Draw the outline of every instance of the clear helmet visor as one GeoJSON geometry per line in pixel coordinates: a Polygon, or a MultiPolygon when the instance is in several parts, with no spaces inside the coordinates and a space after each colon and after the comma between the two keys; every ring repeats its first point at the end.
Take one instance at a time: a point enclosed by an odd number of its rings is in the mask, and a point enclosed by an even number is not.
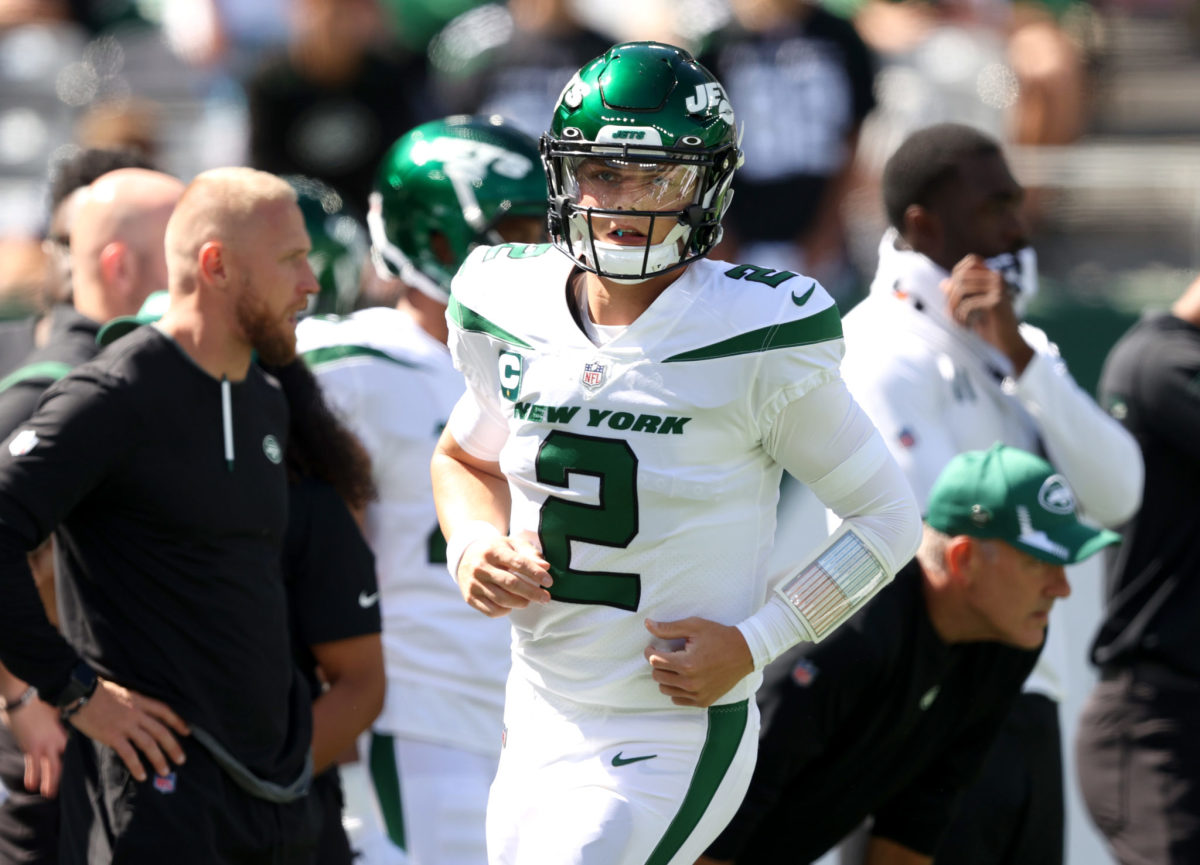
{"type": "Polygon", "coordinates": [[[698,202],[703,172],[702,165],[627,160],[590,156],[570,156],[563,159],[564,191],[571,203],[585,209],[659,212],[679,211],[698,202]]]}

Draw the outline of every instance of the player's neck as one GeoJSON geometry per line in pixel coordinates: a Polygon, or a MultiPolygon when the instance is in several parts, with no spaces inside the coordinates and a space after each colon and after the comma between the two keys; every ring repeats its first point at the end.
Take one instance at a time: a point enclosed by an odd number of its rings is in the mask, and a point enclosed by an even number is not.
{"type": "Polygon", "coordinates": [[[602,277],[590,272],[583,273],[584,295],[592,322],[601,326],[620,326],[632,324],[670,285],[682,275],[685,269],[681,269],[637,283],[622,283],[602,277]]]}
{"type": "Polygon", "coordinates": [[[448,341],[448,326],[446,322],[446,306],[413,288],[409,288],[396,304],[396,309],[409,315],[418,326],[433,338],[445,345],[448,341]]]}

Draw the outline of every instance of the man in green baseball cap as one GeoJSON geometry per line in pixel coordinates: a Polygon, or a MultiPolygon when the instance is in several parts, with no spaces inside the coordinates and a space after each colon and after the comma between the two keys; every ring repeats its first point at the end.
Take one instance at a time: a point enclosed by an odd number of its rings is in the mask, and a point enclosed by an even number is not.
{"type": "Polygon", "coordinates": [[[943,548],[952,590],[930,602],[930,612],[936,623],[941,612],[943,636],[964,639],[995,639],[1030,648],[1040,646],[1053,600],[1070,592],[1062,566],[1079,562],[1121,539],[1115,532],[1088,526],[1078,520],[1075,496],[1063,476],[1042,458],[1016,448],[998,444],[986,451],[963,452],[949,462],[931,490],[926,521],[927,540],[931,530],[941,535],[936,545],[943,548]]]}
{"type": "Polygon", "coordinates": [[[922,541],[915,558],[865,607],[821,644],[801,644],[767,668],[757,699],[764,720],[756,770],[739,811],[697,865],[816,860],[868,816],[873,817],[867,862],[929,862],[935,855],[960,795],[978,772],[1040,652],[1052,604],[1071,593],[1064,568],[1121,539],[1117,534],[1080,523],[1072,490],[1048,462],[1022,450],[999,444],[953,457],[932,487],[922,541]],[[794,832],[797,814],[805,815],[805,833],[794,832]]]}

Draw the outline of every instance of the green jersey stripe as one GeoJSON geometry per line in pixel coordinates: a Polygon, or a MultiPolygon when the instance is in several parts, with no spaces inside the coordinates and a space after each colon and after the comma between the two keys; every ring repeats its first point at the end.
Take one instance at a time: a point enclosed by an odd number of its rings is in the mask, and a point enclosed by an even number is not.
{"type": "Polygon", "coordinates": [[[372,732],[369,750],[369,768],[375,793],[378,800],[389,839],[402,850],[407,850],[399,773],[396,762],[395,741],[393,736],[372,732]]]}
{"type": "Polygon", "coordinates": [[[748,719],[748,699],[737,703],[710,707],[708,711],[708,733],[688,789],[678,811],[658,844],[647,860],[646,865],[666,865],[679,850],[699,823],[727,772],[740,745],[748,719]]]}
{"type": "Polygon", "coordinates": [[[842,338],[842,330],[840,316],[836,306],[831,306],[825,310],[807,318],[754,330],[705,346],[666,358],[664,362],[676,362],[712,359],[805,345],[842,338]]]}
{"type": "Polygon", "coordinates": [[[303,353],[302,358],[310,368],[314,368],[337,361],[349,358],[366,357],[381,359],[406,368],[420,369],[420,365],[397,358],[383,351],[366,346],[352,345],[336,345],[323,348],[315,349],[303,353]]]}
{"type": "Polygon", "coordinates": [[[481,333],[491,336],[513,345],[531,349],[530,345],[459,302],[452,295],[448,309],[452,320],[463,330],[481,333]]]}
{"type": "Polygon", "coordinates": [[[39,379],[55,382],[66,376],[73,369],[69,364],[51,361],[44,361],[31,364],[19,368],[0,380],[0,393],[21,382],[39,379]]]}

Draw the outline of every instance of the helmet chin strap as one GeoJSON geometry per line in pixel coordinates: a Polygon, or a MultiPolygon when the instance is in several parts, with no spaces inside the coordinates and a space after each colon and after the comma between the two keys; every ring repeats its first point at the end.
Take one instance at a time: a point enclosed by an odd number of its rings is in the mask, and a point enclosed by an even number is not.
{"type": "Polygon", "coordinates": [[[372,193],[371,204],[367,217],[368,228],[372,243],[370,251],[372,263],[381,279],[398,279],[410,287],[416,289],[428,297],[445,305],[449,304],[450,295],[448,290],[426,275],[397,247],[388,240],[383,222],[379,193],[372,193]],[[387,268],[388,263],[399,273],[395,275],[387,268]]]}

